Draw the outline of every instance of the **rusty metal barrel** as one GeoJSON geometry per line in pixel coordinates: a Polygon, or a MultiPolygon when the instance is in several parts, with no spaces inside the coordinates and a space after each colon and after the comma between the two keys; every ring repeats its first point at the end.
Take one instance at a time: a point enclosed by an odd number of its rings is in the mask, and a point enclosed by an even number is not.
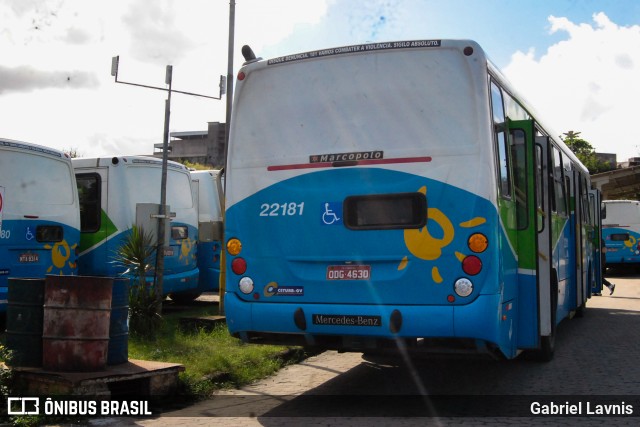
{"type": "Polygon", "coordinates": [[[8,278],[8,301],[6,319],[6,344],[8,349],[12,350],[13,355],[10,361],[11,366],[32,367],[41,367],[42,361],[43,306],[45,282],[45,278],[8,278]]]}
{"type": "Polygon", "coordinates": [[[112,301],[111,306],[110,324],[107,363],[109,365],[116,365],[128,362],[128,349],[129,327],[128,321],[129,309],[129,279],[119,278],[113,281],[112,301]]]}
{"type": "Polygon", "coordinates": [[[58,276],[48,275],[45,282],[42,365],[44,369],[71,372],[88,372],[106,369],[108,349],[113,278],[88,276],[58,276]]]}

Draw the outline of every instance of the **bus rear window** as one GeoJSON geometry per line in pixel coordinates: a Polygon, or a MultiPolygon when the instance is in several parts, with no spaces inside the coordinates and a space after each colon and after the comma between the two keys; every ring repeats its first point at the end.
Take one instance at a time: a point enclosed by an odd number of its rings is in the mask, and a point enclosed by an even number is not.
{"type": "Polygon", "coordinates": [[[37,226],[36,231],[36,240],[39,242],[62,242],[64,235],[63,228],[60,226],[37,226]]]}
{"type": "Polygon", "coordinates": [[[630,240],[629,235],[628,233],[619,233],[617,234],[611,234],[610,236],[610,240],[613,241],[626,241],[630,240]]]}
{"type": "Polygon", "coordinates": [[[15,202],[37,205],[70,205],[74,203],[73,180],[71,165],[66,160],[55,160],[50,157],[29,153],[9,151],[2,151],[0,158],[0,180],[5,187],[7,194],[10,194],[15,202]]]}
{"type": "Polygon", "coordinates": [[[390,229],[408,229],[425,227],[427,218],[427,207],[426,196],[421,193],[400,193],[391,194],[356,196],[350,196],[344,200],[344,222],[347,228],[355,230],[390,229]]]}

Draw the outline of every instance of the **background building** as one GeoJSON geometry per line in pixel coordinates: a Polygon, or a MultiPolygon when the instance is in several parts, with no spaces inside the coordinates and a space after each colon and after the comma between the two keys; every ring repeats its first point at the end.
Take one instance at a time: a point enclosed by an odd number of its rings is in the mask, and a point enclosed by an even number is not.
{"type": "Polygon", "coordinates": [[[603,200],[620,200],[624,199],[635,200],[640,200],[640,157],[634,157],[625,162],[616,163],[616,154],[596,153],[598,160],[607,161],[613,165],[618,167],[606,172],[595,174],[591,176],[592,185],[601,191],[603,200]]]}
{"type": "MultiPolygon", "coordinates": [[[[183,162],[197,163],[213,167],[221,167],[224,163],[225,131],[225,123],[215,122],[208,122],[208,131],[172,132],[170,135],[168,159],[176,161],[183,162]]],[[[154,151],[153,155],[156,157],[162,157],[162,143],[154,144],[154,151]]]]}

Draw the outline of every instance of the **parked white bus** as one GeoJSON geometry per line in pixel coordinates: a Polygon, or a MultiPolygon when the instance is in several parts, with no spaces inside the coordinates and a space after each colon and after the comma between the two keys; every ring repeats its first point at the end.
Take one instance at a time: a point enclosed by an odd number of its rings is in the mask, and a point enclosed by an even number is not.
{"type": "Polygon", "coordinates": [[[630,266],[640,266],[640,201],[632,200],[608,200],[603,202],[605,208],[606,214],[602,221],[602,235],[606,251],[606,262],[608,266],[618,266],[624,264],[630,266]]]}
{"type": "Polygon", "coordinates": [[[77,274],[76,253],[79,242],[80,219],[77,189],[70,158],[61,151],[30,143],[4,139],[0,139],[0,312],[6,312],[8,277],[25,278],[44,278],[46,274],[77,274]]]}
{"type": "MultiPolygon", "coordinates": [[[[115,252],[121,245],[134,224],[155,235],[157,230],[157,221],[152,217],[158,213],[161,191],[161,176],[162,162],[157,158],[138,156],[122,156],[110,158],[78,158],[73,160],[80,200],[81,234],[79,260],[79,273],[83,275],[115,276],[124,272],[124,268],[113,262],[115,252]]],[[[167,240],[164,251],[163,295],[176,295],[192,293],[198,287],[198,269],[196,263],[197,221],[197,208],[192,196],[190,176],[187,167],[175,162],[168,162],[166,199],[171,218],[169,227],[165,234],[167,240]]],[[[148,274],[147,281],[153,282],[154,270],[148,274]]]]}

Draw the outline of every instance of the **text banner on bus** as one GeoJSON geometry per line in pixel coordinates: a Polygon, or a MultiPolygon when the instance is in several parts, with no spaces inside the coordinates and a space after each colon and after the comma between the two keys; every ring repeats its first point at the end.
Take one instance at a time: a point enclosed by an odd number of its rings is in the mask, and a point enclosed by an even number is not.
{"type": "Polygon", "coordinates": [[[441,47],[441,40],[415,40],[409,41],[363,44],[339,47],[335,48],[319,50],[284,56],[268,60],[268,65],[278,64],[333,55],[338,55],[350,53],[365,52],[381,50],[416,48],[435,47],[441,47]]]}

